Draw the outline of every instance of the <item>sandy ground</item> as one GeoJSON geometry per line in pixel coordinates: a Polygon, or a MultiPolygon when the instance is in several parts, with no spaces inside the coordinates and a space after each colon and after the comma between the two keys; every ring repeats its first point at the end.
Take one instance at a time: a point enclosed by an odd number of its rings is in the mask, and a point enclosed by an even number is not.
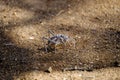
{"type": "Polygon", "coordinates": [[[119,68],[107,68],[109,69],[104,69],[96,70],[92,72],[80,71],[76,71],[68,72],[70,71],[66,72],[59,72],[45,73],[37,71],[32,71],[28,73],[23,73],[23,74],[16,77],[15,76],[15,80],[25,80],[23,79],[28,80],[119,80],[120,78],[119,76],[120,70],[119,68]]]}
{"type": "MultiPolygon", "coordinates": [[[[120,72],[119,66],[120,60],[120,0],[23,0],[25,1],[19,0],[0,0],[0,57],[0,80],[119,80],[120,78],[119,76],[120,72]],[[41,37],[48,37],[47,30],[52,30],[57,34],[59,33],[64,34],[75,40],[76,45],[74,49],[73,46],[64,47],[62,50],[58,48],[58,49],[55,53],[53,52],[46,53],[43,48],[44,48],[44,43],[41,37]],[[69,71],[61,72],[61,69],[70,69],[70,68],[74,69],[75,68],[83,70],[94,70],[89,72],[87,71],[69,71]],[[42,72],[45,71],[51,67],[53,72],[49,73],[42,72]]],[[[71,40],[70,44],[73,41],[71,40]]]]}

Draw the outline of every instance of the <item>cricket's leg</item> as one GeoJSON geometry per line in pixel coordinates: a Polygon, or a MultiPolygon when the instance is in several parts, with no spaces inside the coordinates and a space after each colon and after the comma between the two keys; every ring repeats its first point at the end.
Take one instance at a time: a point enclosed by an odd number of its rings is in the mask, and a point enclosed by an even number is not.
{"type": "Polygon", "coordinates": [[[55,36],[54,32],[50,30],[48,30],[49,37],[51,33],[53,37],[54,36],[55,36]]]}
{"type": "Polygon", "coordinates": [[[42,38],[44,45],[44,46],[46,53],[48,52],[47,47],[45,43],[45,38],[44,37],[42,38]]]}
{"type": "Polygon", "coordinates": [[[56,53],[57,52],[56,45],[54,45],[54,53],[56,53]]]}
{"type": "Polygon", "coordinates": [[[65,51],[67,48],[67,46],[65,42],[63,45],[63,53],[65,53],[65,51]]]}

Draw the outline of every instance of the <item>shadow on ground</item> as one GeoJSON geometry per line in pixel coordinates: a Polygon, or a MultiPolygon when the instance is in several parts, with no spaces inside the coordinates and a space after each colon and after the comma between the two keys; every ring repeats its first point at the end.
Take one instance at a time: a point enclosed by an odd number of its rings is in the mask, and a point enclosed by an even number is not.
{"type": "Polygon", "coordinates": [[[0,79],[3,80],[13,80],[13,76],[19,74],[19,73],[28,71],[32,70],[32,64],[31,62],[35,60],[32,60],[32,51],[26,49],[20,48],[14,45],[9,45],[10,42],[9,39],[7,39],[4,35],[2,31],[0,31],[0,45],[1,43],[0,48],[0,70],[1,68],[0,73],[0,79]]]}

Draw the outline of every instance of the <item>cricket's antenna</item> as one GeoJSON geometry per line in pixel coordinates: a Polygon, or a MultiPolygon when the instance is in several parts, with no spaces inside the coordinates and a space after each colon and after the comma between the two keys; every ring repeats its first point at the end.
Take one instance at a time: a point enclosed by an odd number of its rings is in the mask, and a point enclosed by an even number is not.
{"type": "Polygon", "coordinates": [[[52,34],[52,36],[55,36],[54,32],[50,30],[48,30],[48,33],[52,34]]]}

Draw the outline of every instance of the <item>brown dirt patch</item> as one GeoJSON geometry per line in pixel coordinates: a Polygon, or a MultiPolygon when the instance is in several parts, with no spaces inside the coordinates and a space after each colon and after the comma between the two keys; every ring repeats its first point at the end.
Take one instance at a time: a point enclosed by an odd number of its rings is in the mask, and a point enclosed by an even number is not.
{"type": "MultiPolygon", "coordinates": [[[[69,79],[77,80],[76,76],[82,73],[85,77],[91,75],[96,75],[95,79],[99,80],[103,79],[108,80],[110,79],[117,80],[119,79],[119,68],[115,68],[107,69],[108,67],[115,66],[119,66],[120,59],[120,1],[118,0],[61,0],[33,0],[23,0],[25,1],[19,0],[0,0],[0,45],[0,69],[1,67],[0,76],[0,80],[13,80],[13,76],[18,77],[21,79],[26,79],[31,80],[41,78],[40,76],[44,76],[43,79],[47,79],[51,77],[51,80],[55,79],[56,76],[61,80],[64,75],[69,79]],[[59,33],[67,35],[75,39],[76,43],[76,49],[71,48],[67,49],[63,52],[63,50],[58,50],[55,54],[52,52],[46,54],[42,49],[44,47],[42,39],[43,36],[48,37],[47,31],[48,29],[53,30],[57,34],[59,33]],[[76,66],[79,68],[83,68],[84,70],[89,69],[98,69],[92,72],[66,72],[64,73],[59,70],[66,68],[73,68],[76,66]],[[51,66],[54,72],[47,76],[47,73],[40,72],[38,71],[43,71],[49,68],[51,66]],[[106,67],[106,69],[100,70],[97,68],[103,68],[106,67]],[[74,78],[69,75],[76,74],[74,78]],[[38,72],[34,72],[35,69],[38,72]]],[[[82,77],[80,77],[80,79],[82,80],[82,77]]]]}

